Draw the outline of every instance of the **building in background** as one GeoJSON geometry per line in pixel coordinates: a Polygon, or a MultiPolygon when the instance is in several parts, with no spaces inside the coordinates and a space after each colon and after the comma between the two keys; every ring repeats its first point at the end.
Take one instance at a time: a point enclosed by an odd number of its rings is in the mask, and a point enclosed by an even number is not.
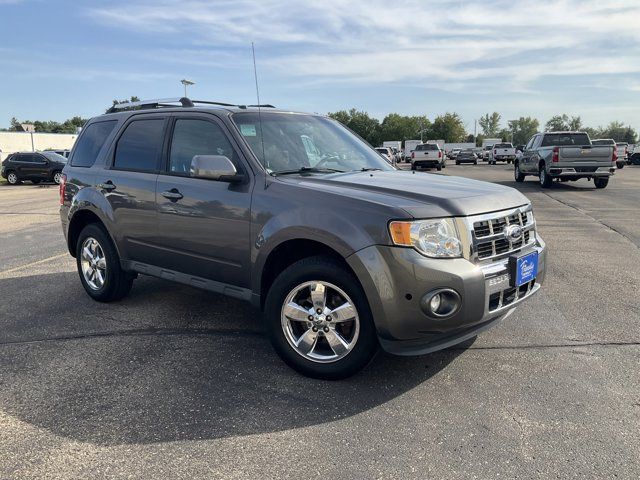
{"type": "Polygon", "coordinates": [[[47,150],[70,150],[72,147],[78,135],[74,134],[40,133],[28,132],[30,131],[16,132],[0,132],[0,161],[2,161],[9,155],[16,152],[29,152],[47,150]]]}

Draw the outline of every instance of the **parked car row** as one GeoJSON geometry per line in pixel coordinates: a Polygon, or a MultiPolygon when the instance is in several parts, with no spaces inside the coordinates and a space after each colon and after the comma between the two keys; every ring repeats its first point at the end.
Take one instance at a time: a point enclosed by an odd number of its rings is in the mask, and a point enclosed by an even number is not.
{"type": "Polygon", "coordinates": [[[0,167],[0,175],[7,180],[9,184],[14,185],[18,184],[25,180],[30,181],[34,184],[38,184],[41,182],[49,182],[60,183],[63,168],[67,162],[67,158],[52,151],[43,151],[41,152],[19,152],[9,155],[2,163],[0,167]]]}

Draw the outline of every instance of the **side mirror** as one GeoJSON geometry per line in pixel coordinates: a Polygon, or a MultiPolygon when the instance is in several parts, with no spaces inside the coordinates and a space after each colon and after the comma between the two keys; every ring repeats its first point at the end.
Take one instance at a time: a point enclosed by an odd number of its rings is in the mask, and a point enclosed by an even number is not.
{"type": "Polygon", "coordinates": [[[195,155],[192,159],[190,169],[190,176],[195,177],[219,181],[234,182],[242,180],[243,176],[239,175],[234,165],[228,157],[221,155],[195,155]]]}

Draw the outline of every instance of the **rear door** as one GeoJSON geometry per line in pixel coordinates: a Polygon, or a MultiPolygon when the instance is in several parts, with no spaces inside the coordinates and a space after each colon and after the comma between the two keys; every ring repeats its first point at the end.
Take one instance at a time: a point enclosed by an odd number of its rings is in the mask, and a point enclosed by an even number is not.
{"type": "Polygon", "coordinates": [[[165,253],[158,261],[160,266],[195,276],[245,288],[250,288],[250,215],[252,180],[248,166],[226,128],[213,114],[175,114],[171,131],[166,163],[157,183],[158,226],[159,230],[158,241],[165,253]],[[232,183],[192,177],[190,173],[191,160],[197,155],[224,155],[233,162],[238,172],[246,176],[245,182],[232,183]]]}
{"type": "Polygon", "coordinates": [[[523,172],[537,172],[538,168],[537,165],[537,155],[535,151],[535,146],[539,144],[541,135],[537,134],[533,136],[525,147],[522,157],[520,161],[520,170],[523,172]]]}
{"type": "Polygon", "coordinates": [[[121,250],[121,255],[127,259],[153,264],[162,253],[157,249],[157,218],[155,196],[156,184],[165,142],[165,132],[169,116],[160,114],[146,114],[132,116],[119,132],[114,144],[109,152],[109,166],[98,173],[96,179],[97,187],[111,205],[115,228],[113,233],[121,250]]]}

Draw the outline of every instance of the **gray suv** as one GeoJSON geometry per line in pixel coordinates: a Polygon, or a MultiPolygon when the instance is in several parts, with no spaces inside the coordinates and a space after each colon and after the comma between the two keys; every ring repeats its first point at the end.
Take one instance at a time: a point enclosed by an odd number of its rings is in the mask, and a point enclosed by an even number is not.
{"type": "Polygon", "coordinates": [[[538,235],[530,201],[513,188],[473,180],[397,170],[364,141],[337,122],[322,116],[281,111],[269,106],[234,106],[179,98],[122,104],[87,123],[76,143],[62,177],[60,215],[70,254],[76,258],[80,280],[87,293],[98,302],[116,301],[128,294],[138,273],[155,276],[249,301],[261,311],[274,348],[288,365],[309,376],[328,379],[345,378],[365,367],[379,348],[398,355],[417,355],[439,350],[471,338],[513,312],[514,307],[538,291],[545,275],[546,246],[538,235]]]}

